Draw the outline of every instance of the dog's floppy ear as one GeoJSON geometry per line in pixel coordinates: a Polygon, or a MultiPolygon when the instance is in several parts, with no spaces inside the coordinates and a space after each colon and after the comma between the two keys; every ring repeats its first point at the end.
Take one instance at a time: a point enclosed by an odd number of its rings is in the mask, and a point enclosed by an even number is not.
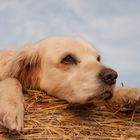
{"type": "Polygon", "coordinates": [[[10,73],[11,77],[17,78],[21,83],[23,87],[23,89],[39,89],[39,74],[41,67],[41,58],[38,52],[36,51],[24,50],[26,51],[23,51],[19,52],[13,61],[11,66],[10,73]]]}

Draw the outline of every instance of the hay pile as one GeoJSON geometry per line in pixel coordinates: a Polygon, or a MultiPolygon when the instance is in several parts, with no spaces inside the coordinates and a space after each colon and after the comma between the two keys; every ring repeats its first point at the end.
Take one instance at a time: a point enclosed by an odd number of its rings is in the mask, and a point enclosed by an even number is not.
{"type": "Polygon", "coordinates": [[[118,139],[122,140],[130,138],[140,139],[140,110],[137,110],[129,112],[122,113],[117,111],[113,111],[108,109],[104,106],[99,107],[95,107],[95,105],[91,104],[80,106],[75,106],[71,105],[64,101],[59,101],[61,100],[49,96],[45,93],[40,91],[28,90],[28,94],[25,94],[26,105],[25,120],[25,128],[23,133],[19,135],[12,135],[5,129],[1,127],[0,132],[1,139],[14,139],[12,140],[20,139],[24,140],[25,139],[29,140],[32,139],[38,139],[42,140],[43,139],[60,140],[64,139],[70,140],[68,139],[77,140],[97,140],[114,140],[118,139]]]}

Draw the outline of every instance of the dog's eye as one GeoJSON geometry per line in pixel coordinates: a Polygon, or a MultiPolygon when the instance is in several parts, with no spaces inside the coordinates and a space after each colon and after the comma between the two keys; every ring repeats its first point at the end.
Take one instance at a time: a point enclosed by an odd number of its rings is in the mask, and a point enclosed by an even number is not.
{"type": "Polygon", "coordinates": [[[101,61],[101,57],[99,55],[97,58],[98,63],[99,62],[101,61]]]}
{"type": "Polygon", "coordinates": [[[70,55],[68,55],[62,59],[61,63],[66,64],[77,64],[77,61],[70,55]]]}

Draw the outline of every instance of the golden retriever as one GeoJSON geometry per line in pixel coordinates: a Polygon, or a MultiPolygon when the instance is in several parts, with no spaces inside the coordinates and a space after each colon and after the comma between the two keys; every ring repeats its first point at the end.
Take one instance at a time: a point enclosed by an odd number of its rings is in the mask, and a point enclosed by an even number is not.
{"type": "Polygon", "coordinates": [[[53,37],[46,39],[40,41],[33,44],[27,45],[22,48],[17,48],[5,49],[0,52],[0,113],[0,121],[2,125],[11,130],[15,130],[19,132],[23,129],[24,109],[24,103],[23,90],[30,89],[39,89],[45,91],[48,95],[54,96],[72,103],[85,104],[91,102],[100,102],[105,101],[114,102],[120,104],[124,104],[136,105],[136,103],[140,102],[140,90],[135,88],[121,87],[115,87],[116,80],[118,75],[116,71],[112,69],[101,63],[101,56],[97,49],[89,43],[83,39],[79,37],[72,37],[53,37]]]}

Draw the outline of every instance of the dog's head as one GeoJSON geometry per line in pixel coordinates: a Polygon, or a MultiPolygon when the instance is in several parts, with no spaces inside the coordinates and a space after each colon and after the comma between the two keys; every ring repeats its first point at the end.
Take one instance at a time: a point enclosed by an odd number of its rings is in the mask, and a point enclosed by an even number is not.
{"type": "Polygon", "coordinates": [[[76,37],[53,37],[55,38],[50,38],[41,41],[23,51],[19,52],[15,58],[12,64],[11,75],[16,78],[20,80],[24,88],[29,88],[40,89],[46,91],[50,95],[66,100],[71,103],[79,103],[83,104],[89,102],[93,100],[103,100],[111,98],[113,94],[113,90],[117,77],[117,73],[113,70],[107,67],[100,62],[101,57],[98,51],[86,41],[80,38],[76,37]]]}

